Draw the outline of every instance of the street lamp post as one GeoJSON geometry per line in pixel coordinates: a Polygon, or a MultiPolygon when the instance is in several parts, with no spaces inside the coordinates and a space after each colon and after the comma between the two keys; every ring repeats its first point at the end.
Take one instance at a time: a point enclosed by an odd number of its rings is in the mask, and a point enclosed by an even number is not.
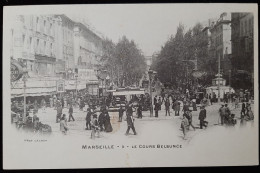
{"type": "Polygon", "coordinates": [[[230,104],[232,99],[231,96],[231,70],[229,70],[229,94],[230,104]]]}
{"type": "Polygon", "coordinates": [[[77,82],[78,84],[77,80],[78,76],[77,74],[75,75],[76,81],[76,100],[78,95],[77,88],[77,82]]]}
{"type": "Polygon", "coordinates": [[[148,71],[149,77],[149,83],[150,97],[150,117],[154,116],[153,115],[153,108],[152,99],[153,101],[152,94],[152,85],[151,87],[152,83],[152,79],[153,71],[151,70],[148,71]]]}
{"type": "Polygon", "coordinates": [[[218,81],[217,79],[218,83],[218,103],[220,103],[220,54],[218,57],[218,81]]]}
{"type": "Polygon", "coordinates": [[[27,77],[26,79],[27,71],[26,69],[23,69],[23,79],[22,77],[23,82],[24,94],[24,110],[23,119],[25,122],[26,112],[26,85],[27,77]]]}

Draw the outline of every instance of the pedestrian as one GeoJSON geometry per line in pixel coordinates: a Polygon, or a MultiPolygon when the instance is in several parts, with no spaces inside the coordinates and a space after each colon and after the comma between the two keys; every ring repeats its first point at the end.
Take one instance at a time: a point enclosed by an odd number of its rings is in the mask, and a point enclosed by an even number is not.
{"type": "Polygon", "coordinates": [[[209,101],[212,106],[212,98],[210,93],[209,95],[209,101]]]}
{"type": "Polygon", "coordinates": [[[247,103],[246,104],[245,111],[247,116],[250,106],[250,105],[251,104],[247,103]]]}
{"type": "Polygon", "coordinates": [[[100,128],[98,123],[97,114],[93,114],[93,118],[91,122],[91,130],[92,128],[91,135],[91,139],[95,139],[97,133],[97,135],[98,139],[100,136],[100,128]]]}
{"type": "Polygon", "coordinates": [[[187,126],[188,128],[189,124],[188,120],[186,116],[183,116],[183,118],[181,122],[181,128],[184,136],[183,137],[184,140],[186,140],[187,126]]]}
{"type": "Polygon", "coordinates": [[[57,110],[56,122],[57,124],[60,119],[61,121],[62,111],[62,106],[60,105],[58,105],[57,110]]]}
{"type": "Polygon", "coordinates": [[[93,113],[92,112],[90,108],[87,109],[86,122],[86,126],[85,130],[91,130],[91,117],[93,113]]]}
{"type": "Polygon", "coordinates": [[[159,106],[159,110],[161,110],[162,101],[160,96],[159,98],[158,101],[159,106]]]}
{"type": "Polygon", "coordinates": [[[105,117],[104,115],[104,121],[105,131],[108,132],[112,132],[113,130],[110,120],[110,118],[109,114],[107,110],[105,110],[104,113],[105,117]]]}
{"type": "Polygon", "coordinates": [[[165,116],[167,116],[167,112],[168,113],[170,117],[170,103],[169,98],[166,98],[165,103],[165,110],[166,112],[165,116]]]}
{"type": "Polygon", "coordinates": [[[33,131],[34,133],[38,132],[40,128],[39,117],[36,117],[34,121],[33,122],[33,131]]]}
{"type": "Polygon", "coordinates": [[[49,100],[50,100],[50,106],[52,109],[53,105],[53,98],[51,96],[49,100]]]}
{"type": "Polygon", "coordinates": [[[180,101],[179,103],[176,99],[175,110],[175,116],[179,116],[180,108],[180,101]]]}
{"type": "Polygon", "coordinates": [[[154,106],[155,113],[155,117],[159,118],[158,117],[158,113],[160,109],[160,106],[158,102],[156,103],[155,104],[155,108],[154,106]]]}
{"type": "Polygon", "coordinates": [[[195,128],[193,124],[192,123],[192,115],[191,110],[187,110],[184,114],[183,116],[187,116],[186,117],[188,120],[188,125],[187,129],[189,130],[190,125],[191,126],[195,132],[195,128]]]}
{"type": "Polygon", "coordinates": [[[193,100],[192,98],[192,103],[193,111],[197,111],[196,101],[195,97],[193,100]]]}
{"type": "Polygon", "coordinates": [[[237,96],[235,99],[235,109],[239,107],[239,98],[237,96]]]}
{"type": "Polygon", "coordinates": [[[142,120],[142,105],[143,104],[139,103],[137,108],[137,112],[138,118],[141,118],[142,120]]]}
{"type": "Polygon", "coordinates": [[[127,130],[125,134],[125,135],[129,135],[129,132],[131,128],[134,133],[134,135],[137,135],[134,125],[134,120],[133,115],[132,104],[129,104],[127,108],[126,114],[127,118],[127,127],[128,125],[127,130]]]}
{"type": "Polygon", "coordinates": [[[69,123],[71,118],[74,122],[75,120],[73,116],[73,108],[72,104],[70,104],[69,111],[69,117],[68,121],[69,123]]]}
{"type": "Polygon", "coordinates": [[[206,120],[205,122],[206,116],[206,110],[204,106],[201,106],[200,110],[201,109],[199,114],[199,118],[198,118],[200,122],[200,129],[203,129],[203,125],[205,127],[207,127],[208,122],[206,120]]]}
{"type": "Polygon", "coordinates": [[[121,104],[120,103],[119,114],[119,121],[117,122],[122,122],[122,119],[124,110],[121,104]]]}
{"type": "Polygon", "coordinates": [[[225,104],[225,108],[224,106],[225,111],[224,120],[224,124],[228,124],[229,122],[230,117],[231,113],[230,108],[229,110],[228,104],[225,104]]]}
{"type": "Polygon", "coordinates": [[[224,124],[225,110],[224,106],[222,103],[220,110],[219,108],[219,112],[221,123],[222,126],[224,124]]]}
{"type": "Polygon", "coordinates": [[[103,109],[100,114],[98,118],[98,121],[100,128],[101,131],[104,131],[105,127],[104,128],[105,124],[105,109],[103,109]]]}
{"type": "Polygon", "coordinates": [[[154,106],[157,102],[157,96],[155,96],[154,99],[154,106]]]}
{"type": "Polygon", "coordinates": [[[64,113],[60,121],[60,130],[62,133],[62,134],[66,135],[68,130],[69,130],[69,129],[67,125],[66,119],[66,115],[64,113]]]}
{"type": "Polygon", "coordinates": [[[62,96],[61,101],[61,105],[63,109],[64,107],[64,100],[62,96]]]}
{"type": "Polygon", "coordinates": [[[44,98],[42,98],[41,102],[41,106],[44,112],[45,112],[46,104],[46,102],[44,98]]]}
{"type": "Polygon", "coordinates": [[[189,110],[189,105],[188,101],[184,101],[183,105],[184,103],[183,108],[183,110],[181,111],[185,112],[189,110]]]}

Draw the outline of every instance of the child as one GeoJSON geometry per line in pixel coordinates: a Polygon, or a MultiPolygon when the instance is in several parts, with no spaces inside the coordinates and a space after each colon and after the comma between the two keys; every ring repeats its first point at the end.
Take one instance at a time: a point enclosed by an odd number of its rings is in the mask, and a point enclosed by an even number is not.
{"type": "Polygon", "coordinates": [[[66,120],[66,116],[64,113],[63,115],[60,122],[60,129],[63,134],[66,135],[68,130],[69,130],[67,124],[66,120]]]}
{"type": "Polygon", "coordinates": [[[181,128],[183,132],[184,137],[183,135],[183,139],[185,140],[186,138],[186,134],[187,128],[189,125],[189,124],[188,120],[186,116],[183,116],[183,119],[181,123],[181,128]]]}
{"type": "Polygon", "coordinates": [[[95,135],[97,134],[97,137],[100,137],[100,129],[98,124],[97,115],[98,114],[93,114],[93,118],[91,122],[91,126],[92,130],[91,135],[91,139],[95,139],[95,135]]]}

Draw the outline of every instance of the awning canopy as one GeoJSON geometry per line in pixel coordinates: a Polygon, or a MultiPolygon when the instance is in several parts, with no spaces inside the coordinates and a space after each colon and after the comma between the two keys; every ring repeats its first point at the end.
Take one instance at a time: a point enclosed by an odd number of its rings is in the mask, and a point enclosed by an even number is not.
{"type": "Polygon", "coordinates": [[[113,94],[114,96],[121,95],[136,95],[145,94],[144,90],[135,90],[131,91],[114,91],[113,94]]]}

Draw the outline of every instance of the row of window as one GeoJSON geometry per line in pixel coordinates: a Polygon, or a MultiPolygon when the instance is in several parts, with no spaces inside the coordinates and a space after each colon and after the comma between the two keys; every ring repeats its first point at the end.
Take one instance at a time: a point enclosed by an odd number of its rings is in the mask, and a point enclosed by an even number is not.
{"type": "Polygon", "coordinates": [[[45,19],[43,18],[37,17],[30,15],[31,16],[26,16],[22,17],[24,18],[24,23],[25,27],[35,31],[43,33],[47,35],[54,36],[54,23],[49,19],[45,19]]]}
{"type": "Polygon", "coordinates": [[[66,43],[71,44],[72,46],[73,40],[73,31],[70,30],[66,28],[63,28],[63,40],[64,38],[63,42],[66,43]]]}
{"type": "Polygon", "coordinates": [[[242,36],[249,35],[253,33],[253,18],[248,18],[250,19],[242,20],[241,19],[240,30],[240,35],[242,36]]]}
{"type": "Polygon", "coordinates": [[[73,55],[73,48],[72,47],[64,46],[63,47],[63,54],[72,55],[73,55]]]}
{"type": "Polygon", "coordinates": [[[29,36],[22,35],[22,39],[23,47],[25,50],[29,50],[29,52],[33,53],[37,53],[46,55],[50,56],[54,56],[54,50],[53,43],[48,41],[43,40],[38,38],[34,38],[29,36]]]}

